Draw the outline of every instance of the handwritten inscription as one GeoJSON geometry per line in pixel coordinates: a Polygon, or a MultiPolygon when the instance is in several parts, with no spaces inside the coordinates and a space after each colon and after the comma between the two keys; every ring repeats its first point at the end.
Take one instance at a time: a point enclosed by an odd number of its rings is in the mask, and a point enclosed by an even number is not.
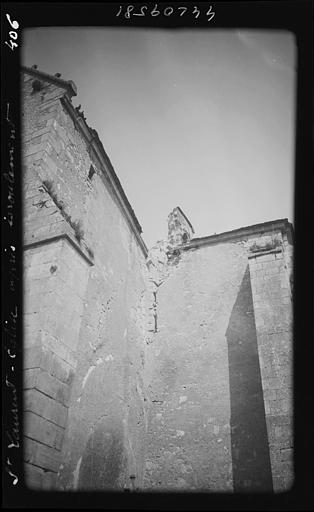
{"type": "Polygon", "coordinates": [[[6,17],[10,25],[14,30],[10,30],[9,33],[10,40],[9,41],[5,41],[5,43],[13,52],[14,50],[14,49],[18,47],[18,46],[17,42],[14,42],[18,39],[18,35],[17,30],[19,28],[19,24],[16,20],[12,21],[10,15],[6,13],[6,17]]]}
{"type": "MultiPolygon", "coordinates": [[[[8,426],[6,429],[7,449],[20,448],[19,408],[17,389],[13,381],[15,377],[15,363],[17,352],[17,330],[18,310],[17,306],[15,306],[4,322],[4,331],[5,349],[10,362],[5,379],[5,384],[7,392],[7,398],[11,408],[7,411],[8,417],[8,426]]],[[[12,478],[12,484],[16,485],[18,481],[17,475],[13,472],[12,463],[9,457],[7,457],[6,471],[12,478]]]]}
{"type": "Polygon", "coordinates": [[[208,22],[212,20],[216,13],[213,11],[211,5],[204,13],[198,6],[194,6],[190,8],[184,6],[180,6],[176,7],[168,6],[164,8],[158,7],[158,4],[155,4],[153,10],[146,5],[139,6],[137,5],[120,5],[118,11],[116,15],[117,17],[121,16],[126,19],[130,19],[133,17],[141,17],[150,16],[155,17],[160,16],[169,17],[173,15],[178,15],[180,18],[186,14],[191,14],[196,20],[202,14],[206,14],[208,22]]]}
{"type": "MultiPolygon", "coordinates": [[[[3,316],[3,338],[6,372],[4,381],[6,409],[5,418],[6,453],[4,454],[5,468],[6,473],[9,477],[11,484],[15,487],[19,482],[16,468],[21,447],[19,417],[19,393],[15,383],[17,378],[18,358],[20,351],[18,344],[18,337],[19,333],[18,324],[19,309],[16,303],[15,294],[17,290],[17,284],[20,278],[18,268],[18,249],[14,232],[16,225],[16,174],[15,170],[17,162],[16,151],[16,130],[11,111],[11,106],[8,101],[4,110],[6,125],[6,138],[4,146],[6,154],[6,160],[3,175],[4,193],[5,197],[3,215],[6,244],[4,248],[4,261],[6,265],[5,279],[6,295],[6,311],[3,316]]],[[[12,28],[18,29],[18,23],[10,20],[10,15],[6,15],[12,28]]]]}
{"type": "Polygon", "coordinates": [[[10,126],[10,133],[8,147],[9,145],[9,164],[8,169],[4,173],[3,177],[7,182],[8,187],[7,204],[7,215],[3,218],[8,222],[10,227],[13,228],[14,218],[14,208],[15,202],[14,185],[15,181],[14,164],[14,153],[15,147],[14,143],[16,136],[16,132],[14,123],[10,120],[9,113],[9,109],[10,105],[7,102],[7,111],[6,120],[10,126]]]}

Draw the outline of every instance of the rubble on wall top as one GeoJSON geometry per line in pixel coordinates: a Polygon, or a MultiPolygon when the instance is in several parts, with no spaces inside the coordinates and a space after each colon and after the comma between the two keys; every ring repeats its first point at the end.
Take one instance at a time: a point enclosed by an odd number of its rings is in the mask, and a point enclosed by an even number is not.
{"type": "Polygon", "coordinates": [[[168,239],[171,244],[175,246],[185,244],[190,241],[191,238],[194,233],[194,229],[192,225],[186,216],[183,212],[180,207],[176,206],[168,216],[168,239]]]}

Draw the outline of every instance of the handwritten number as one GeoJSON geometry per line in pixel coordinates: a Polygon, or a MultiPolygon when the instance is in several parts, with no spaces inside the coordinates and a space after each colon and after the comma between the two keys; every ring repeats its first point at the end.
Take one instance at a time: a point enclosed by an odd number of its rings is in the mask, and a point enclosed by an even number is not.
{"type": "Polygon", "coordinates": [[[208,20],[208,21],[212,21],[210,20],[215,16],[215,12],[212,12],[212,6],[210,6],[210,7],[206,14],[208,16],[210,16],[208,20]]]}
{"type": "Polygon", "coordinates": [[[144,6],[141,6],[140,11],[140,13],[135,13],[132,15],[137,16],[145,16],[145,11],[144,13],[143,9],[147,9],[148,7],[146,5],[142,5],[144,6]]]}
{"type": "MultiPolygon", "coordinates": [[[[148,11],[148,6],[144,5],[140,6],[140,13],[133,12],[136,6],[132,5],[128,5],[124,14],[125,18],[129,19],[133,16],[145,16],[148,11]]],[[[167,17],[171,16],[174,12],[174,8],[170,6],[166,6],[163,11],[162,14],[167,17]]],[[[149,12],[152,17],[160,16],[161,12],[158,8],[158,4],[155,4],[153,9],[149,12]]],[[[196,19],[200,16],[201,12],[198,6],[194,5],[193,12],[194,18],[196,19]]],[[[209,22],[215,16],[215,12],[212,11],[212,6],[210,6],[206,14],[208,17],[209,22]]],[[[183,6],[177,7],[179,13],[180,18],[187,12],[188,8],[183,6]]],[[[19,24],[15,21],[11,22],[9,15],[7,15],[8,20],[13,28],[18,28],[19,24]]],[[[17,33],[11,31],[10,34],[11,39],[17,40],[17,33]]],[[[5,43],[13,50],[13,46],[18,46],[10,39],[10,43],[5,43]]],[[[122,13],[123,7],[121,4],[118,11],[116,15],[118,17],[122,13]]]]}
{"type": "Polygon", "coordinates": [[[151,14],[150,12],[151,16],[158,16],[160,13],[161,12],[157,10],[157,4],[155,4],[154,8],[151,12],[151,14]]]}
{"type": "Polygon", "coordinates": [[[12,21],[9,14],[6,14],[7,19],[10,25],[14,30],[9,32],[10,39],[9,42],[5,41],[5,43],[13,52],[14,48],[18,47],[18,44],[14,42],[18,37],[18,35],[16,31],[19,27],[19,23],[16,20],[12,21]]]}
{"type": "Polygon", "coordinates": [[[15,47],[18,47],[18,44],[13,42],[13,41],[10,40],[9,44],[6,40],[5,43],[6,44],[7,44],[12,51],[13,51],[15,47]]]}
{"type": "Polygon", "coordinates": [[[18,481],[18,477],[14,474],[6,467],[6,471],[10,474],[9,475],[13,477],[14,479],[12,483],[14,484],[12,485],[16,485],[18,481]]]}
{"type": "Polygon", "coordinates": [[[199,17],[200,13],[200,10],[196,7],[198,6],[194,6],[194,9],[192,14],[196,14],[195,18],[197,19],[199,17]]]}
{"type": "Polygon", "coordinates": [[[12,28],[16,30],[17,29],[19,28],[19,24],[16,20],[12,22],[10,18],[10,15],[8,14],[6,14],[6,16],[12,28]]]}
{"type": "Polygon", "coordinates": [[[180,16],[183,16],[187,10],[187,8],[185,7],[178,7],[178,10],[182,10],[182,13],[181,11],[180,16]]]}
{"type": "Polygon", "coordinates": [[[125,15],[124,13],[125,18],[130,19],[131,15],[131,13],[134,9],[134,5],[128,5],[126,10],[125,15]]]}
{"type": "Polygon", "coordinates": [[[170,6],[171,7],[166,7],[164,10],[164,14],[165,16],[169,16],[173,13],[174,9],[170,6]],[[170,10],[169,14],[168,11],[168,10],[170,10]]]}

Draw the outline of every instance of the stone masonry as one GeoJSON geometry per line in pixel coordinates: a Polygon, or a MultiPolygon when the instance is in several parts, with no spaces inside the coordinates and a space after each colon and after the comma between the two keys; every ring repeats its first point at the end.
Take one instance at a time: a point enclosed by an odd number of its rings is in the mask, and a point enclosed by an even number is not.
{"type": "Polygon", "coordinates": [[[75,83],[39,71],[35,67],[22,69],[23,118],[24,346],[24,437],[25,483],[30,488],[60,490],[202,491],[243,492],[247,491],[278,492],[289,489],[293,482],[292,367],[292,268],[293,256],[292,227],[285,218],[203,238],[193,238],[194,229],[180,207],[175,207],[168,217],[168,239],[160,241],[148,252],[141,236],[141,228],[95,130],[89,127],[80,108],[74,108],[71,98],[76,95],[75,83]]]}
{"type": "Polygon", "coordinates": [[[146,454],[145,487],[164,490],[263,491],[288,489],[292,482],[292,412],[291,273],[292,269],[291,248],[291,230],[287,221],[277,221],[201,239],[192,239],[185,244],[173,245],[176,235],[172,233],[167,244],[160,242],[149,253],[148,262],[155,285],[155,331],[150,339],[145,378],[150,401],[146,454]],[[165,257],[159,256],[163,246],[165,257]]]}
{"type": "Polygon", "coordinates": [[[143,465],[141,440],[145,426],[144,392],[141,377],[144,339],[146,248],[140,236],[140,227],[97,136],[86,124],[83,114],[73,107],[69,98],[76,93],[72,83],[28,69],[24,74],[23,90],[24,98],[23,166],[24,176],[24,277],[25,455],[26,483],[32,487],[48,489],[56,488],[122,487],[140,483],[143,465]],[[107,444],[103,451],[92,447],[100,434],[107,444]],[[97,478],[90,470],[91,459],[97,478]],[[107,467],[102,461],[109,456],[107,467]]]}

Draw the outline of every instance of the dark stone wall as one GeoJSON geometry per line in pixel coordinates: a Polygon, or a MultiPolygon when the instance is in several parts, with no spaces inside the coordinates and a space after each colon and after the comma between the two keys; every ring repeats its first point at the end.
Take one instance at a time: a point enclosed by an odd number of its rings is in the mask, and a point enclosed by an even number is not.
{"type": "Polygon", "coordinates": [[[260,371],[255,321],[251,286],[249,266],[247,266],[235,303],[232,310],[226,335],[228,346],[229,376],[230,390],[230,404],[231,414],[230,419],[234,492],[253,491],[272,491],[272,479],[262,386],[260,371]]]}

